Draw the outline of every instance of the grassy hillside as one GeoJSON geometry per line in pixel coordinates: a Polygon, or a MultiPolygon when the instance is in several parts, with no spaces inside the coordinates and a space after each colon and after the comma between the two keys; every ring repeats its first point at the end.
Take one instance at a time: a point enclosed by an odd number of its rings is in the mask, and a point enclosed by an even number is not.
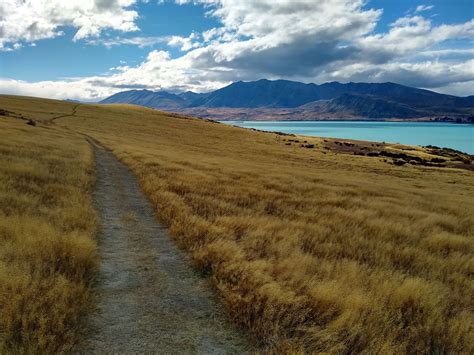
{"type": "Polygon", "coordinates": [[[92,184],[93,160],[90,149],[84,139],[62,131],[30,126],[17,119],[0,116],[0,353],[60,353],[68,350],[76,339],[81,326],[81,315],[93,304],[89,288],[97,265],[96,245],[92,237],[95,231],[95,214],[88,194],[92,184]]]}
{"type": "MultiPolygon", "coordinates": [[[[245,328],[266,348],[277,351],[370,352],[374,353],[473,352],[473,286],[474,184],[473,173],[466,170],[405,165],[400,167],[384,163],[384,159],[342,154],[324,149],[321,139],[306,138],[316,147],[310,150],[291,143],[276,134],[256,132],[198,120],[175,117],[147,109],[123,105],[98,106],[90,105],[69,106],[60,102],[44,101],[40,110],[74,115],[57,119],[52,127],[59,127],[86,134],[109,148],[133,170],[162,221],[168,225],[177,242],[189,251],[198,266],[210,274],[231,317],[245,328]]],[[[0,97],[0,108],[31,118],[49,119],[52,115],[39,112],[28,99],[0,97]]]]}

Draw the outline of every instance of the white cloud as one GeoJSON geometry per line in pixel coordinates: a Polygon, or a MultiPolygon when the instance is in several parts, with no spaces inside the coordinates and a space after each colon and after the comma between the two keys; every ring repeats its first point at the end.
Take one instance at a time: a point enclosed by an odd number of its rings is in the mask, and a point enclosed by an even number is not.
{"type": "Polygon", "coordinates": [[[366,63],[356,63],[342,67],[338,69],[333,68],[320,74],[320,79],[326,81],[330,80],[349,81],[385,82],[387,81],[398,82],[410,86],[426,88],[440,88],[448,86],[454,83],[461,83],[474,81],[474,60],[471,59],[457,64],[447,63],[436,61],[428,61],[413,63],[396,61],[392,62],[375,65],[369,65],[366,63]]]}
{"type": "Polygon", "coordinates": [[[421,16],[415,16],[411,17],[404,17],[400,18],[393,23],[388,33],[371,35],[366,36],[359,41],[361,48],[372,56],[387,56],[391,58],[413,53],[420,50],[429,48],[435,44],[451,39],[473,38],[474,34],[474,20],[462,24],[433,26],[431,21],[421,16]]]}
{"type": "Polygon", "coordinates": [[[132,45],[136,46],[140,48],[144,48],[153,46],[157,44],[169,42],[170,36],[146,37],[137,36],[135,37],[123,37],[105,38],[101,38],[89,39],[85,42],[90,45],[101,45],[107,48],[124,45],[132,45]]]}
{"type": "Polygon", "coordinates": [[[193,55],[181,57],[177,59],[171,59],[168,52],[154,50],[149,53],[145,61],[135,67],[120,65],[109,69],[114,73],[106,76],[97,76],[82,78],[71,78],[67,80],[31,82],[9,79],[0,79],[0,93],[19,95],[38,96],[59,99],[77,99],[87,101],[97,101],[114,93],[122,90],[136,88],[147,88],[153,90],[168,90],[177,91],[192,90],[197,92],[214,90],[228,83],[219,79],[218,70],[213,74],[212,69],[204,71],[193,68],[193,55]]]}
{"type": "Polygon", "coordinates": [[[458,58],[461,57],[468,57],[473,58],[474,56],[474,48],[449,48],[447,49],[438,49],[422,51],[417,54],[418,56],[423,57],[435,57],[439,58],[444,57],[450,57],[454,56],[458,58]]]}
{"type": "MultiPolygon", "coordinates": [[[[446,25],[436,25],[421,15],[401,17],[394,22],[386,33],[373,33],[382,11],[368,8],[365,0],[326,0],[322,1],[304,0],[190,0],[179,0],[178,3],[199,3],[205,5],[209,16],[215,16],[223,25],[198,34],[193,32],[190,36],[111,38],[90,39],[89,43],[111,46],[122,44],[131,44],[144,47],[163,42],[170,46],[177,46],[185,53],[173,59],[168,52],[153,50],[141,64],[131,67],[117,62],[109,75],[60,81],[56,91],[50,83],[31,83],[5,80],[0,82],[0,92],[14,91],[20,93],[23,89],[27,95],[34,91],[43,96],[94,100],[128,88],[146,88],[154,90],[191,90],[201,92],[212,90],[237,80],[253,80],[264,77],[271,79],[282,78],[318,83],[331,80],[348,81],[391,81],[448,92],[452,89],[457,94],[473,94],[467,83],[474,81],[471,49],[450,48],[448,41],[474,38],[474,19],[465,23],[446,25]]],[[[101,0],[108,3],[115,0],[101,0]]]]}
{"type": "Polygon", "coordinates": [[[420,5],[416,7],[415,12],[422,12],[430,10],[434,8],[434,6],[432,5],[420,5]]]}
{"type": "Polygon", "coordinates": [[[56,37],[63,34],[61,28],[69,26],[77,29],[73,40],[78,40],[99,35],[105,29],[112,29],[124,32],[136,31],[138,28],[135,23],[139,13],[129,8],[134,4],[136,0],[1,0],[0,5],[0,49],[11,48],[22,42],[32,42],[43,39],[56,37]]]}
{"type": "Polygon", "coordinates": [[[200,69],[213,68],[221,68],[226,81],[232,78],[228,70],[232,70],[234,79],[251,79],[256,75],[270,77],[287,77],[305,72],[306,76],[337,57],[344,57],[350,54],[351,48],[345,48],[341,44],[353,41],[366,35],[373,30],[381,14],[381,10],[368,9],[364,7],[366,1],[338,0],[315,1],[309,0],[262,0],[258,1],[244,0],[239,1],[221,0],[203,0],[198,2],[203,3],[207,6],[208,14],[218,18],[224,26],[205,31],[202,35],[205,46],[193,53],[195,67],[200,69]]]}
{"type": "Polygon", "coordinates": [[[109,88],[105,89],[91,85],[86,79],[70,81],[43,81],[33,83],[19,80],[9,79],[0,79],[0,86],[1,92],[16,95],[36,96],[57,99],[76,99],[94,101],[100,98],[108,95],[112,92],[109,88]]]}
{"type": "Polygon", "coordinates": [[[200,47],[201,45],[197,40],[198,36],[197,34],[193,32],[190,36],[186,37],[178,36],[171,36],[167,42],[168,45],[171,46],[176,47],[180,47],[181,52],[182,51],[188,51],[191,49],[200,47]]]}
{"type": "Polygon", "coordinates": [[[474,93],[472,88],[474,87],[474,80],[470,80],[472,81],[458,82],[454,82],[444,86],[440,87],[430,88],[433,90],[437,92],[447,94],[459,96],[464,96],[473,95],[474,93]]]}

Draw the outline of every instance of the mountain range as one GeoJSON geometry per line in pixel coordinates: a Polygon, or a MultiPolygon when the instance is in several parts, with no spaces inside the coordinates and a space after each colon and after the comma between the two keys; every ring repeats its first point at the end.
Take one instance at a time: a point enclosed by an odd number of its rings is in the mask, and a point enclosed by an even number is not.
{"type": "Polygon", "coordinates": [[[123,91],[104,99],[100,103],[112,103],[135,104],[167,111],[178,112],[205,118],[224,120],[228,119],[263,120],[359,119],[432,120],[467,122],[474,122],[474,96],[460,97],[443,94],[393,83],[347,83],[331,82],[318,85],[285,80],[262,80],[247,82],[238,81],[218,90],[207,93],[196,93],[191,91],[175,94],[164,91],[136,90],[123,91]]]}

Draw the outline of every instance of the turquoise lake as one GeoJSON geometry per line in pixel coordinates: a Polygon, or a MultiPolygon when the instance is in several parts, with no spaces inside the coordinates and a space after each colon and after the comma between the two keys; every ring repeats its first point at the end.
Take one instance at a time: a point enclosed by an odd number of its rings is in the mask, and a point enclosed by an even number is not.
{"type": "Polygon", "coordinates": [[[339,138],[385,142],[424,146],[431,145],[456,149],[470,154],[474,154],[474,125],[464,124],[420,122],[371,122],[365,121],[361,122],[349,121],[221,121],[224,123],[247,128],[253,128],[268,131],[274,131],[311,136],[339,138]]]}

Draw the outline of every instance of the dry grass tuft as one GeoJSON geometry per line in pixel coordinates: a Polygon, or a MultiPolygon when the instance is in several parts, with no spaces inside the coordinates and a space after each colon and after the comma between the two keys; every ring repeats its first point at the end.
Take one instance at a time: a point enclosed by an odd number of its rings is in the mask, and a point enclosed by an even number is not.
{"type": "Polygon", "coordinates": [[[97,268],[97,256],[96,245],[92,237],[96,225],[95,218],[88,192],[91,187],[93,162],[91,152],[85,140],[61,131],[29,126],[18,120],[0,118],[0,342],[0,353],[61,353],[69,350],[75,341],[82,323],[82,316],[91,305],[91,293],[89,288],[97,268]]]}

